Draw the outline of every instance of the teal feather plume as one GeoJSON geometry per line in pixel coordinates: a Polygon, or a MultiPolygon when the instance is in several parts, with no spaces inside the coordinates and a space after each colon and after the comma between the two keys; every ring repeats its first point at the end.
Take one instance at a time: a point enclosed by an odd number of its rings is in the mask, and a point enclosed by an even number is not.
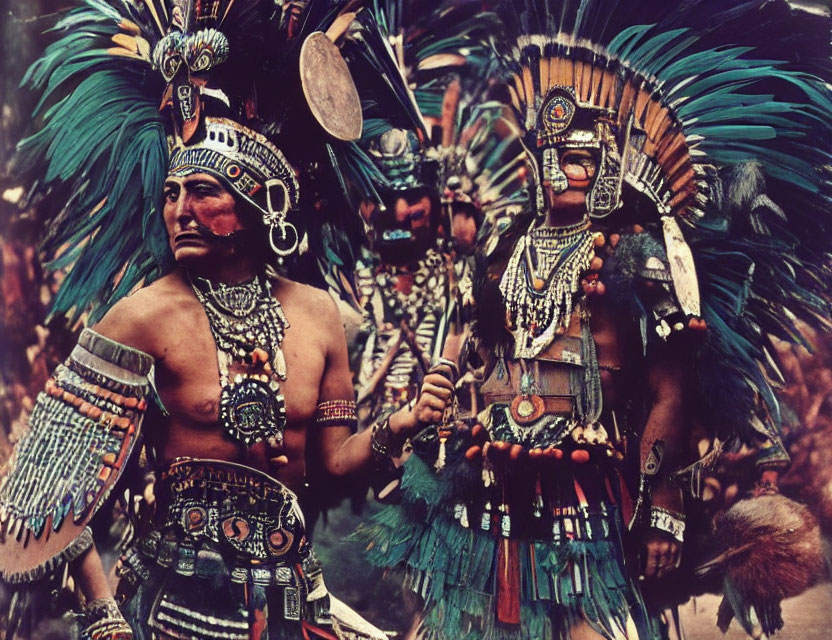
{"type": "Polygon", "coordinates": [[[90,323],[101,317],[109,307],[140,284],[160,276],[170,257],[161,212],[161,197],[167,162],[167,147],[163,120],[157,109],[161,85],[148,86],[148,62],[108,53],[123,18],[141,23],[141,16],[129,10],[129,5],[90,0],[64,17],[53,30],[58,37],[24,75],[23,85],[42,94],[34,113],[42,118],[41,129],[18,144],[15,168],[23,175],[38,176],[32,193],[36,198],[55,193],[65,194],[66,203],[41,244],[42,257],[48,269],[65,271],[64,280],[52,304],[51,313],[75,320],[88,313],[90,323]]]}

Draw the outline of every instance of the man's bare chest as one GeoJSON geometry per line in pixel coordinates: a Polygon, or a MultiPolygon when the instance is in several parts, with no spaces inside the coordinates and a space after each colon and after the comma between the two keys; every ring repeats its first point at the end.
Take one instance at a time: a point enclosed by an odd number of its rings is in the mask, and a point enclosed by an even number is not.
{"type": "MultiPolygon", "coordinates": [[[[207,428],[218,422],[223,381],[220,371],[220,357],[206,318],[195,317],[187,324],[189,331],[171,334],[168,347],[156,367],[157,388],[167,411],[173,419],[204,424],[207,428]]],[[[287,422],[291,425],[308,422],[314,414],[325,363],[325,354],[314,335],[304,335],[302,328],[289,327],[280,348],[286,363],[286,378],[280,381],[276,392],[282,396],[285,404],[287,422]]]]}

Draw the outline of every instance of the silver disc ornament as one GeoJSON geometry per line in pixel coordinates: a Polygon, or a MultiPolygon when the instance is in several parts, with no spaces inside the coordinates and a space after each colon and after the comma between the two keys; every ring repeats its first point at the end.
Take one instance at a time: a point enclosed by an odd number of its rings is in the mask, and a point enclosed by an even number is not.
{"type": "Polygon", "coordinates": [[[241,377],[239,381],[223,386],[220,401],[220,419],[227,434],[233,438],[242,441],[247,445],[272,437],[278,446],[282,444],[286,420],[285,404],[283,395],[274,391],[267,383],[252,377],[241,377]]]}
{"type": "Polygon", "coordinates": [[[325,33],[318,31],[308,35],[302,46],[300,56],[300,72],[303,92],[312,114],[325,131],[337,139],[345,141],[355,141],[362,135],[363,119],[360,99],[349,69],[338,48],[325,33]]]}

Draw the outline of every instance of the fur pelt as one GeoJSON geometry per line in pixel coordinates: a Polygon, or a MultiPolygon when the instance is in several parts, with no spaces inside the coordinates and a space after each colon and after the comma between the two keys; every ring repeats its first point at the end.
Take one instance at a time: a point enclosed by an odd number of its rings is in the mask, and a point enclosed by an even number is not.
{"type": "Polygon", "coordinates": [[[737,554],[727,560],[726,574],[740,593],[752,601],[779,600],[798,595],[817,582],[823,574],[824,560],[820,528],[817,520],[805,506],[780,495],[771,495],[738,501],[730,509],[714,518],[715,539],[721,542],[726,550],[735,550],[747,547],[747,552],[737,554]]]}
{"type": "Polygon", "coordinates": [[[785,598],[797,596],[820,580],[824,572],[824,558],[820,527],[817,520],[805,506],[780,495],[771,495],[741,500],[714,519],[714,538],[721,545],[722,551],[709,565],[723,573],[723,589],[725,596],[718,613],[718,627],[725,632],[734,616],[748,634],[755,638],[765,638],[784,626],[779,603],[785,598]]]}

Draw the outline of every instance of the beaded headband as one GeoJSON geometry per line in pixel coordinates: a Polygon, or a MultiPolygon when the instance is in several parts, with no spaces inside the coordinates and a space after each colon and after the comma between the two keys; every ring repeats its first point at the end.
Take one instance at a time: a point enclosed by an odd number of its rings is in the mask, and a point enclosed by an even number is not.
{"type": "Polygon", "coordinates": [[[225,118],[208,117],[204,119],[205,135],[199,142],[186,145],[178,138],[174,144],[169,163],[169,175],[180,177],[203,172],[210,174],[229,186],[232,191],[262,213],[264,223],[269,229],[269,238],[272,249],[281,259],[295,252],[299,245],[300,238],[296,228],[286,219],[289,211],[295,209],[299,202],[299,186],[294,171],[278,148],[264,136],[232,120],[225,118]]]}

